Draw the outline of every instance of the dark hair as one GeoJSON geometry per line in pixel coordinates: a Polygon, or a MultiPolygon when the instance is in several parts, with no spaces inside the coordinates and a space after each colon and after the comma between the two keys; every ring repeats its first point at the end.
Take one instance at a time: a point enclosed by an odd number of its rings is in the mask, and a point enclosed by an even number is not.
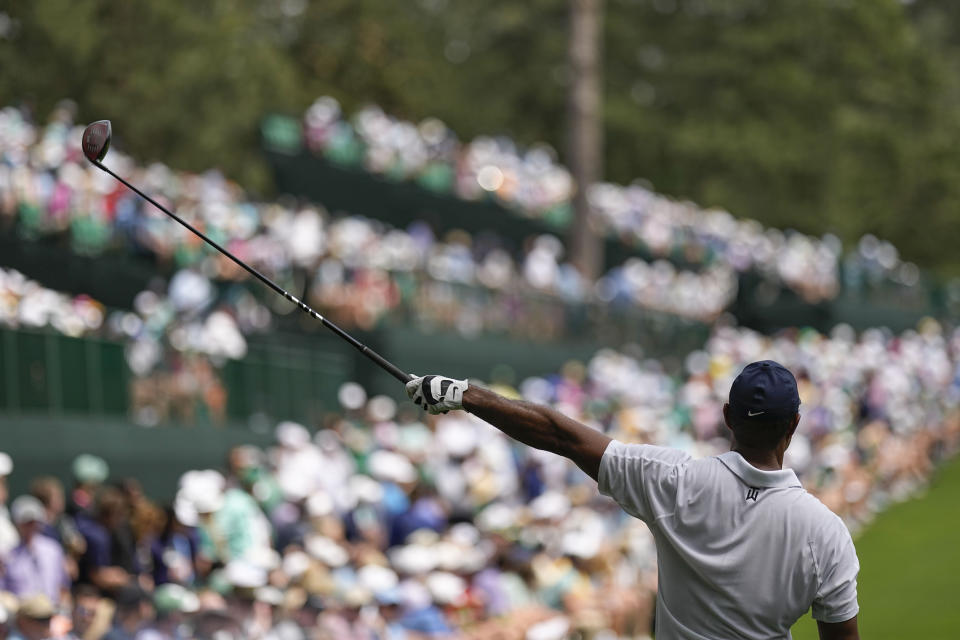
{"type": "Polygon", "coordinates": [[[126,497],[121,490],[111,486],[107,486],[102,489],[96,500],[96,512],[101,523],[113,515],[124,515],[128,507],[128,502],[126,497]]]}
{"type": "Polygon", "coordinates": [[[34,479],[30,486],[30,493],[39,500],[44,506],[49,508],[52,502],[55,494],[59,493],[62,499],[64,496],[63,484],[56,477],[50,476],[41,476],[34,479]]]}
{"type": "Polygon", "coordinates": [[[73,586],[72,591],[72,598],[75,600],[85,597],[100,598],[101,596],[100,590],[95,586],[89,583],[80,582],[73,586]]]}
{"type": "Polygon", "coordinates": [[[730,426],[738,444],[754,449],[774,449],[791,429],[797,414],[793,413],[786,416],[761,420],[754,418],[730,418],[730,426]]]}

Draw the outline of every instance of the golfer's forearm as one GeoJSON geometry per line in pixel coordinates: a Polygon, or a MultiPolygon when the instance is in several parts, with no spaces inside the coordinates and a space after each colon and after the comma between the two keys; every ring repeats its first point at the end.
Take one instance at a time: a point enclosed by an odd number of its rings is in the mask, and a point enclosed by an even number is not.
{"type": "Polygon", "coordinates": [[[562,454],[559,450],[562,436],[556,417],[550,414],[556,413],[549,408],[525,402],[509,400],[489,390],[471,385],[463,395],[463,408],[476,415],[518,441],[533,447],[562,454]]]}
{"type": "Polygon", "coordinates": [[[493,425],[509,436],[529,446],[561,455],[572,460],[589,475],[596,479],[602,454],[609,440],[605,435],[550,408],[521,401],[510,400],[481,387],[470,386],[463,395],[463,408],[493,425]]]}
{"type": "Polygon", "coordinates": [[[857,616],[854,617],[844,622],[836,623],[827,623],[818,621],[818,629],[820,640],[859,640],[857,616]]]}

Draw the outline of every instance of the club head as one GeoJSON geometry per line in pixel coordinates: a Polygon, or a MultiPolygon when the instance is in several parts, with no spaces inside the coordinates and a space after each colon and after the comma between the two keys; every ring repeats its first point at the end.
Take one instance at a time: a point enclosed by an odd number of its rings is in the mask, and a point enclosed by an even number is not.
{"type": "Polygon", "coordinates": [[[100,162],[105,156],[109,148],[112,132],[111,124],[109,120],[101,120],[88,125],[84,131],[82,138],[82,150],[87,159],[95,163],[100,162]]]}

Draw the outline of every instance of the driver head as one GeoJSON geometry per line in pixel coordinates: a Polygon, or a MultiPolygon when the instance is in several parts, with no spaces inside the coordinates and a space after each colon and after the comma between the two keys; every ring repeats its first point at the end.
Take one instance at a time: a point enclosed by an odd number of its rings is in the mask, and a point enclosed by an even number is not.
{"type": "Polygon", "coordinates": [[[88,125],[84,131],[82,138],[82,149],[85,156],[92,162],[99,162],[104,158],[109,148],[112,132],[111,124],[109,120],[101,120],[88,125]]]}

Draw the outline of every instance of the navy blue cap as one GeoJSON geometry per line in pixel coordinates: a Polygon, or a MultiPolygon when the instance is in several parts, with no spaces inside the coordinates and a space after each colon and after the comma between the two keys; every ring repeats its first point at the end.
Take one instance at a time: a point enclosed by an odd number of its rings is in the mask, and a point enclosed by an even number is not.
{"type": "Polygon", "coordinates": [[[799,408],[800,402],[796,379],[790,371],[775,361],[766,360],[748,364],[737,377],[732,384],[729,396],[730,411],[735,417],[764,419],[784,417],[796,414],[799,408]]]}

